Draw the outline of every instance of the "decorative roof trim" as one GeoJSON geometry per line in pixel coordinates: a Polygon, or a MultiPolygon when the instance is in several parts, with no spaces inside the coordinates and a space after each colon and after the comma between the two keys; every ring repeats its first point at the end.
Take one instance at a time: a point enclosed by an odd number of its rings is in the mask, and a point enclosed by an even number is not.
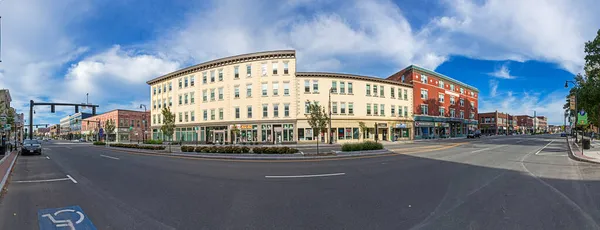
{"type": "Polygon", "coordinates": [[[374,77],[357,75],[340,73],[317,72],[296,72],[296,77],[300,78],[305,77],[325,77],[340,78],[353,79],[360,80],[371,81],[390,84],[398,85],[407,87],[412,88],[413,86],[412,84],[404,83],[396,81],[390,80],[374,77]]]}
{"type": "Polygon", "coordinates": [[[296,58],[295,50],[280,50],[276,51],[270,51],[251,53],[227,57],[214,60],[202,63],[192,66],[188,67],[172,72],[151,80],[145,82],[150,85],[159,81],[165,80],[184,75],[201,71],[208,69],[237,63],[241,63],[250,61],[265,60],[273,59],[296,58]]]}
{"type": "Polygon", "coordinates": [[[469,85],[457,80],[440,73],[438,73],[434,71],[426,69],[425,68],[414,65],[411,65],[404,69],[415,69],[426,73],[443,79],[461,85],[470,89],[478,93],[479,93],[479,90],[475,87],[469,85]]]}

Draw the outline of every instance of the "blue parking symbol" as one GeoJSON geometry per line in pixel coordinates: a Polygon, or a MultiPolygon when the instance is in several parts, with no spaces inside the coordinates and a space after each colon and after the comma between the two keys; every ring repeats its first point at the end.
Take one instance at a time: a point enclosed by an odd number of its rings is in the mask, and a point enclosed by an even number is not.
{"type": "Polygon", "coordinates": [[[88,217],[84,213],[82,209],[78,206],[69,206],[71,207],[56,208],[39,210],[38,213],[39,230],[51,230],[58,229],[63,230],[67,229],[74,230],[96,230],[96,228],[88,217]]]}

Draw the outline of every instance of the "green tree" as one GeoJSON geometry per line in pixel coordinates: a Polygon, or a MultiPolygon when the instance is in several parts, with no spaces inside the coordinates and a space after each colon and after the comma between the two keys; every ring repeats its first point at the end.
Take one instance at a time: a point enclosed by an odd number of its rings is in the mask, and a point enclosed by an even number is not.
{"type": "Polygon", "coordinates": [[[114,133],[116,127],[115,125],[115,121],[114,121],[111,119],[110,119],[105,122],[104,127],[106,134],[107,138],[107,142],[110,141],[110,135],[114,133]]]}
{"type": "MultiPolygon", "coordinates": [[[[586,55],[585,58],[584,75],[578,73],[574,78],[575,82],[580,86],[578,87],[571,88],[570,95],[577,95],[577,106],[579,110],[584,110],[588,115],[588,120],[598,128],[600,125],[600,30],[598,30],[595,39],[585,43],[585,51],[586,55]]],[[[579,126],[578,128],[584,129],[588,127],[579,126]]],[[[577,111],[572,111],[566,110],[571,114],[577,111]]],[[[568,105],[565,105],[564,109],[568,109],[568,105]]]]}
{"type": "Polygon", "coordinates": [[[359,127],[362,134],[363,140],[365,139],[366,135],[367,127],[365,123],[361,121],[359,123],[359,127]]]}
{"type": "Polygon", "coordinates": [[[311,127],[313,131],[313,136],[317,136],[317,155],[319,152],[319,148],[320,134],[326,131],[329,118],[324,107],[318,104],[316,101],[312,103],[307,100],[309,107],[309,114],[305,114],[308,120],[308,123],[311,127]]]}
{"type": "MultiPolygon", "coordinates": [[[[172,138],[173,132],[174,134],[175,124],[175,114],[171,112],[169,107],[164,107],[161,112],[163,117],[163,121],[162,119],[163,125],[161,126],[161,130],[164,136],[172,138]]],[[[169,144],[169,152],[171,152],[171,144],[169,144]]]]}

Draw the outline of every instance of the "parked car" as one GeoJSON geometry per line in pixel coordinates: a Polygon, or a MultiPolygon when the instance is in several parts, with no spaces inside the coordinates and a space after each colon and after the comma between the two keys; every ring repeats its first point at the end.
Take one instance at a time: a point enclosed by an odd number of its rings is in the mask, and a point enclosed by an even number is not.
{"type": "Polygon", "coordinates": [[[567,134],[564,132],[563,132],[559,135],[562,137],[567,137],[567,134]]]}
{"type": "Polygon", "coordinates": [[[21,147],[21,154],[25,155],[26,154],[34,154],[41,155],[42,153],[42,148],[41,143],[37,140],[36,140],[27,139],[23,141],[23,145],[21,147]]]}
{"type": "Polygon", "coordinates": [[[481,134],[479,130],[475,130],[477,131],[472,132],[474,131],[470,131],[467,135],[467,138],[480,138],[481,136],[481,134]]]}

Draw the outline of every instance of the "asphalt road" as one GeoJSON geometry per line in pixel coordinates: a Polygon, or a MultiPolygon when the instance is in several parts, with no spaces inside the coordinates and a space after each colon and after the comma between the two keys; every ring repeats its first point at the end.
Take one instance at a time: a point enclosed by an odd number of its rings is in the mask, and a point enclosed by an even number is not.
{"type": "Polygon", "coordinates": [[[450,140],[391,145],[394,155],[335,160],[290,162],[253,162],[195,159],[134,154],[82,144],[45,144],[43,156],[21,156],[18,160],[7,190],[0,200],[0,229],[38,229],[38,210],[78,205],[97,229],[560,229],[600,229],[600,165],[573,161],[566,154],[566,141],[558,136],[540,135],[484,138],[479,140],[450,140]]]}

